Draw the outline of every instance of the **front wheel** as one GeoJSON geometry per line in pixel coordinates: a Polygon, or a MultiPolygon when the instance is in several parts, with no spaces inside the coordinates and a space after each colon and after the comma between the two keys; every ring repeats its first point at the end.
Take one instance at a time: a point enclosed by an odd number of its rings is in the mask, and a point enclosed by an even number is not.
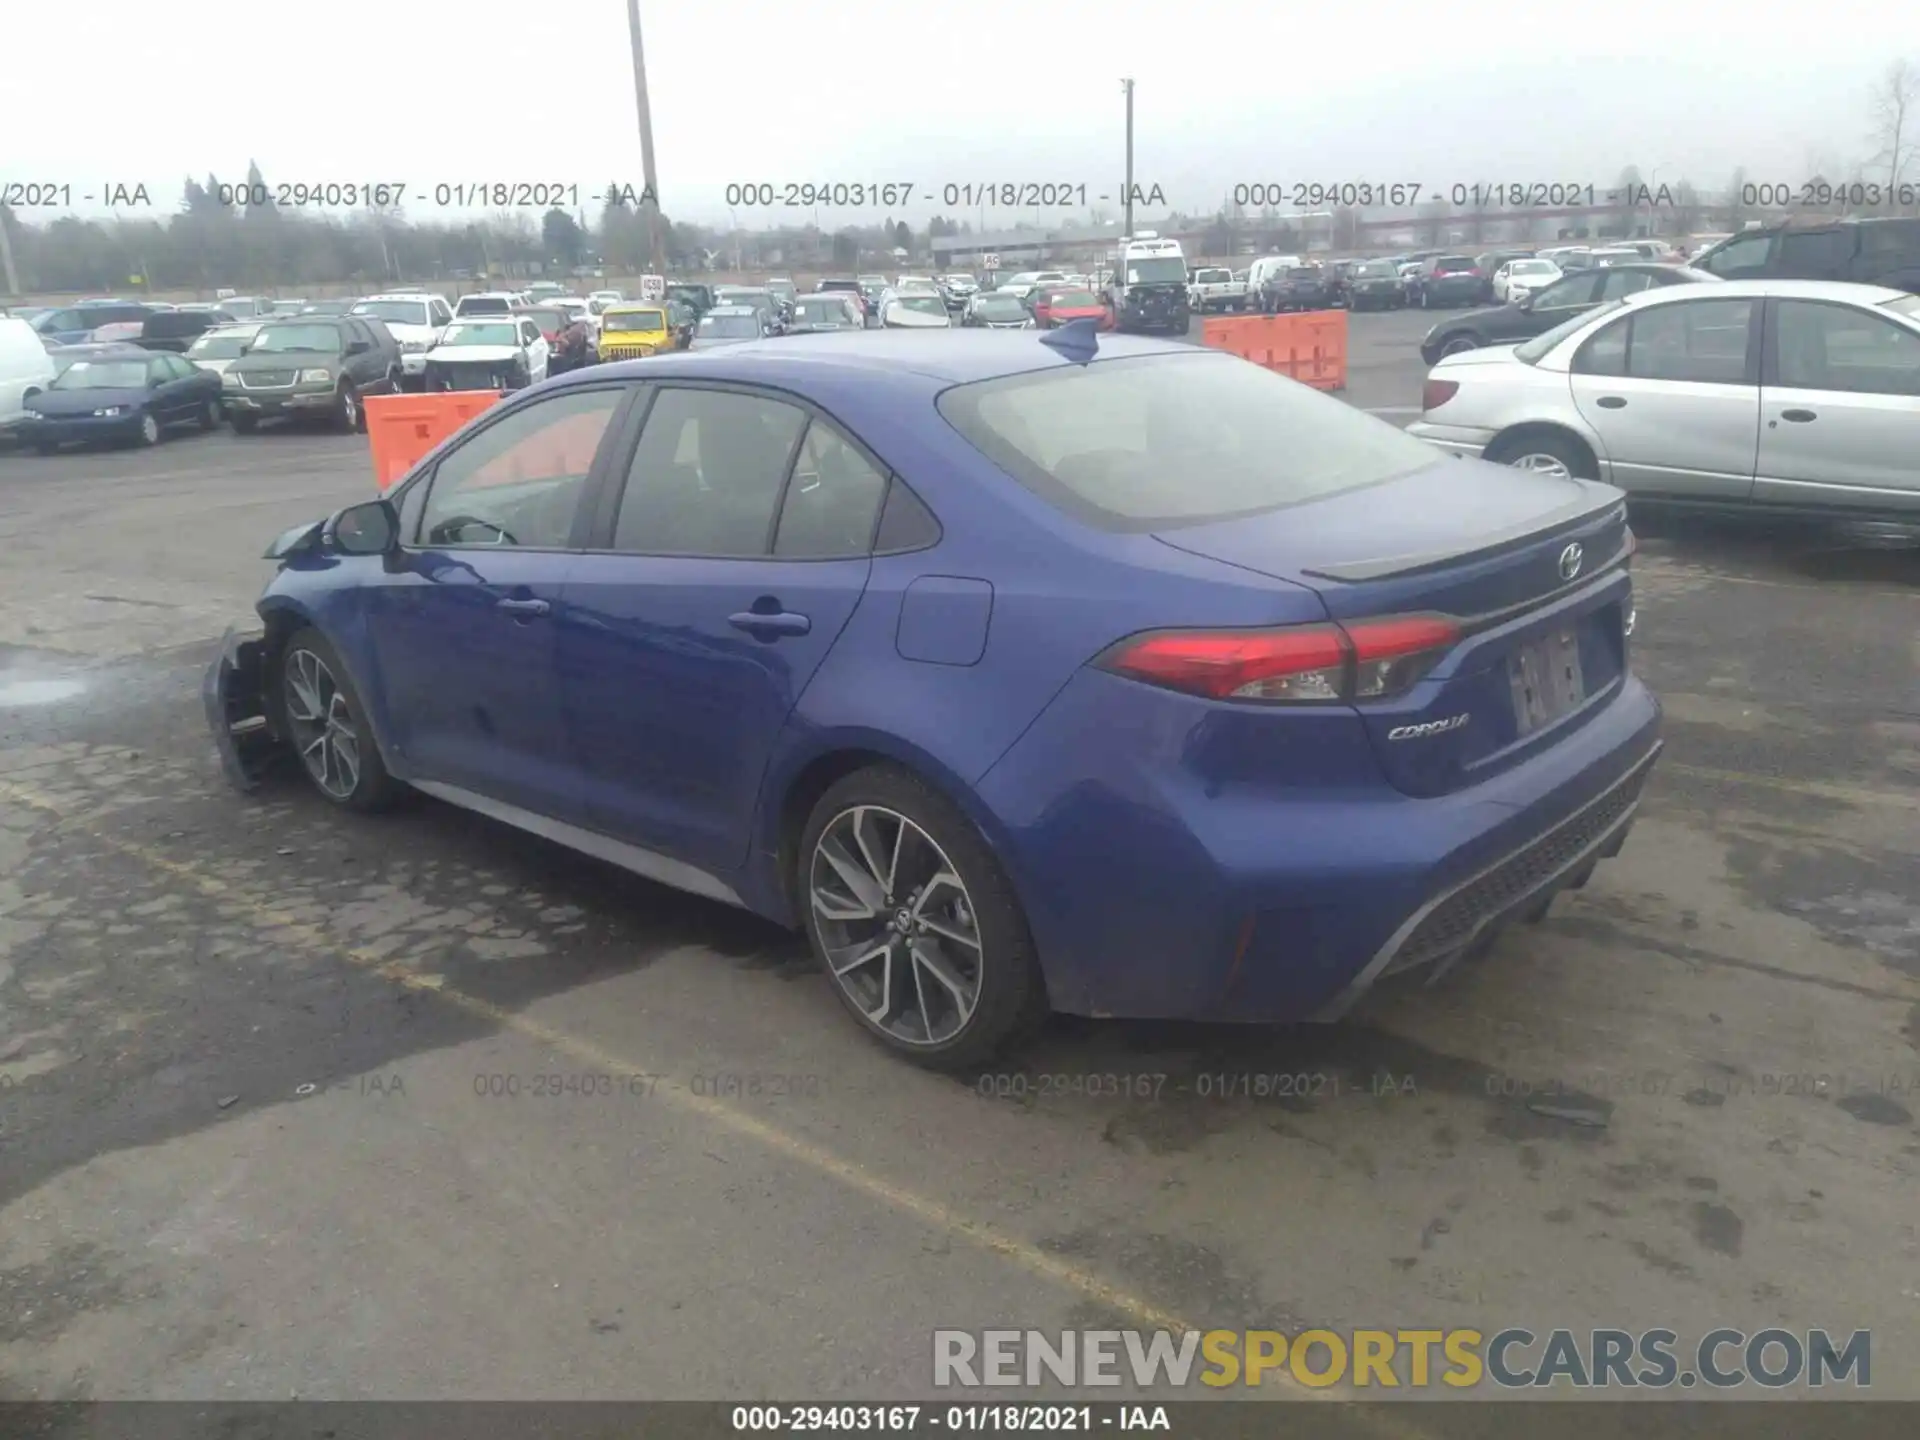
{"type": "Polygon", "coordinates": [[[353,384],[343,382],[337,393],[333,416],[335,428],[345,433],[357,433],[363,426],[364,418],[359,395],[353,384]]]}
{"type": "Polygon", "coordinates": [[[143,447],[151,447],[157,445],[161,438],[161,427],[156,417],[150,412],[145,412],[140,416],[136,433],[136,443],[143,447]]]}
{"type": "Polygon", "coordinates": [[[304,628],[290,638],[277,664],[280,732],[322,797],[336,806],[367,812],[387,807],[399,796],[403,787],[388,774],[367,721],[365,709],[333,647],[317,629],[304,628]]]}
{"type": "Polygon", "coordinates": [[[971,823],[951,802],[904,769],[885,764],[860,770],[833,785],[815,805],[801,837],[794,884],[813,949],[837,995],[865,1030],[897,1054],[931,1068],[958,1069],[986,1062],[1032,1027],[1047,1012],[1045,989],[1022,909],[1002,868],[971,823]]]}

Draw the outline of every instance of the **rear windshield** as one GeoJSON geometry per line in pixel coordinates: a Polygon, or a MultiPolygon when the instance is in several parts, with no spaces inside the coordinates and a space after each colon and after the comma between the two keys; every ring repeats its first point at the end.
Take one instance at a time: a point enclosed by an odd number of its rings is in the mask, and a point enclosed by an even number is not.
{"type": "Polygon", "coordinates": [[[1141,531],[1230,519],[1373,485],[1433,465],[1435,453],[1427,444],[1338,400],[1232,356],[1197,354],[1138,357],[1056,368],[954,387],[937,400],[939,411],[971,444],[1023,485],[1068,514],[1105,530],[1141,531]]]}
{"type": "Polygon", "coordinates": [[[1304,266],[1289,268],[1286,274],[1288,279],[1315,280],[1321,278],[1321,271],[1316,267],[1304,266]]]}
{"type": "Polygon", "coordinates": [[[1473,259],[1462,257],[1449,257],[1435,260],[1432,265],[1436,274],[1462,273],[1476,268],[1473,259]]]}
{"type": "Polygon", "coordinates": [[[490,314],[509,314],[512,308],[509,301],[503,298],[485,297],[465,297],[458,303],[457,312],[463,315],[490,314]]]}
{"type": "Polygon", "coordinates": [[[1369,261],[1356,266],[1352,273],[1355,278],[1390,278],[1397,275],[1399,268],[1391,261],[1369,261]]]}
{"type": "Polygon", "coordinates": [[[1549,330],[1517,346],[1513,352],[1514,357],[1532,365],[1573,333],[1597,318],[1620,308],[1625,303],[1625,299],[1617,299],[1584,310],[1549,330]]]}

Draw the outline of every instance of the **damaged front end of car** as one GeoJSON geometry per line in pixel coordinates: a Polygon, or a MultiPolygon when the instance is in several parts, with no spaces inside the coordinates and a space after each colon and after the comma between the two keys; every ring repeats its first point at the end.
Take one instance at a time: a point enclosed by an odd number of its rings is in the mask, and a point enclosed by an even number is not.
{"type": "MultiPolygon", "coordinates": [[[[264,626],[229,627],[221,639],[219,650],[203,677],[202,699],[220,763],[228,781],[243,793],[253,793],[290,763],[293,755],[277,728],[269,705],[271,648],[264,626]]],[[[296,526],[277,537],[262,557],[285,564],[291,558],[316,550],[321,544],[329,522],[319,521],[296,526]]]]}

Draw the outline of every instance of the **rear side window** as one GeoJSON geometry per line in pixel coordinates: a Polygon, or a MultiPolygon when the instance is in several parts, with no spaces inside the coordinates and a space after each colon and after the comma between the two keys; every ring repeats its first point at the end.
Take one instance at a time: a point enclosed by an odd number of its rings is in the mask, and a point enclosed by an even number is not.
{"type": "Polygon", "coordinates": [[[1787,232],[1780,237],[1777,266],[1784,276],[1809,279],[1843,279],[1852,256],[1852,230],[1836,229],[1787,232]]]}
{"type": "Polygon", "coordinates": [[[1631,318],[1627,350],[1627,375],[1636,378],[1701,383],[1741,384],[1746,380],[1749,331],[1755,302],[1745,299],[1717,299],[1668,304],[1637,311],[1631,318]]]}
{"type": "Polygon", "coordinates": [[[632,460],[616,523],[614,549],[627,553],[724,557],[757,557],[767,555],[781,496],[809,416],[795,406],[752,394],[677,387],[663,389],[653,405],[632,460]]]}
{"type": "Polygon", "coordinates": [[[1105,530],[1140,531],[1235,518],[1373,485],[1432,465],[1432,448],[1359,410],[1240,359],[1224,355],[1170,354],[1061,367],[954,387],[939,397],[938,410],[968,441],[1021,484],[1065,512],[1105,530]]]}

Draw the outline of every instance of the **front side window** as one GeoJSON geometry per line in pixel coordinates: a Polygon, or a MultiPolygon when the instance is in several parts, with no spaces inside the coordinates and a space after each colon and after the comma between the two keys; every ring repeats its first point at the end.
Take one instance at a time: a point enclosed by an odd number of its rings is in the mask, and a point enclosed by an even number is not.
{"type": "Polygon", "coordinates": [[[1715,299],[1660,305],[1637,311],[1630,322],[1626,374],[1633,378],[1698,383],[1740,384],[1746,380],[1748,345],[1754,302],[1744,299],[1715,299]]]}
{"type": "Polygon", "coordinates": [[[1777,382],[1780,386],[1825,391],[1903,396],[1920,396],[1920,333],[1851,306],[1795,300],[1780,300],[1776,312],[1777,382]]]}
{"type": "Polygon", "coordinates": [[[1619,299],[1649,288],[1654,284],[1653,277],[1646,272],[1609,269],[1604,272],[1599,294],[1601,301],[1619,299]]]}
{"type": "Polygon", "coordinates": [[[419,527],[420,544],[437,547],[498,546],[557,549],[569,546],[579,505],[596,452],[626,392],[616,389],[570,391],[527,405],[485,428],[447,455],[435,470],[419,527]]]}
{"type": "Polygon", "coordinates": [[[1564,308],[1592,303],[1598,285],[1603,277],[1598,271],[1565,276],[1537,292],[1533,308],[1539,310],[1564,308]]]}
{"type": "Polygon", "coordinates": [[[755,395],[729,391],[667,387],[655,399],[631,463],[615,526],[614,549],[629,553],[747,558],[766,556],[782,491],[808,416],[799,407],[755,395]]]}
{"type": "Polygon", "coordinates": [[[1713,253],[1694,262],[1697,267],[1723,277],[1738,270],[1765,265],[1772,243],[1772,236],[1767,234],[1755,234],[1736,238],[1728,242],[1713,253]]]}
{"type": "Polygon", "coordinates": [[[1360,488],[1426,468],[1434,462],[1431,448],[1394,427],[1306,387],[1233,357],[1200,354],[1141,357],[1048,369],[954,387],[939,397],[938,409],[960,434],[1013,478],[1068,513],[1107,530],[1143,530],[1229,519],[1360,488]]]}

